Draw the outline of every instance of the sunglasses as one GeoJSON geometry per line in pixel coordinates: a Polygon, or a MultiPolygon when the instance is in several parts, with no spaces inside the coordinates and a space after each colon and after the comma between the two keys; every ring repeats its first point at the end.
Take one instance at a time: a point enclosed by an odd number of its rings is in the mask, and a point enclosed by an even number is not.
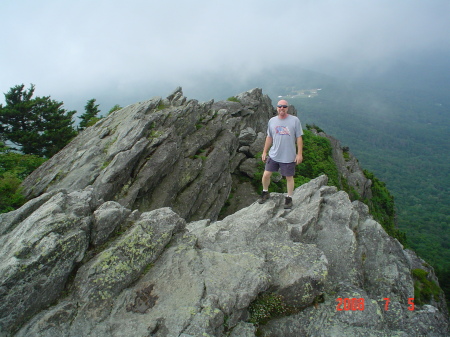
{"type": "Polygon", "coordinates": [[[286,108],[289,106],[285,105],[277,105],[277,108],[286,108]]]}

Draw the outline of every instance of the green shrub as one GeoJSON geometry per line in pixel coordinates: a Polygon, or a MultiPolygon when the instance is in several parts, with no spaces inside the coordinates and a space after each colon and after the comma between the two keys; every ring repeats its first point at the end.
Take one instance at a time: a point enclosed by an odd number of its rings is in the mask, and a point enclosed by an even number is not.
{"type": "Polygon", "coordinates": [[[240,101],[237,97],[233,96],[231,97],[230,97],[226,100],[229,101],[236,102],[240,103],[240,101]]]}
{"type": "Polygon", "coordinates": [[[439,301],[439,297],[441,290],[437,284],[433,281],[427,278],[428,272],[422,269],[414,269],[411,271],[414,281],[414,300],[416,304],[422,305],[430,302],[432,298],[436,301],[439,301]]]}
{"type": "Polygon", "coordinates": [[[390,193],[385,184],[375,177],[374,174],[364,169],[364,176],[372,181],[372,199],[363,201],[369,206],[370,212],[376,221],[380,223],[387,233],[398,240],[404,245],[407,246],[406,234],[397,228],[395,222],[395,210],[394,197],[390,193]]]}
{"type": "Polygon", "coordinates": [[[164,103],[163,101],[160,101],[157,107],[157,109],[158,111],[166,109],[167,107],[164,103]]]}
{"type": "Polygon", "coordinates": [[[321,128],[314,124],[306,124],[306,129],[309,130],[315,129],[319,134],[321,132],[326,133],[321,128]]]}
{"type": "Polygon", "coordinates": [[[0,213],[8,212],[18,208],[23,205],[26,201],[25,197],[21,194],[20,187],[21,182],[32,172],[43,163],[47,159],[34,155],[26,155],[14,152],[8,147],[1,143],[0,144],[0,213]]]}
{"type": "MultiPolygon", "coordinates": [[[[297,181],[300,182],[305,180],[304,178],[314,179],[323,174],[327,175],[329,180],[328,185],[340,188],[339,181],[339,176],[337,168],[332,156],[332,147],[329,140],[324,137],[318,136],[306,129],[303,136],[303,160],[302,164],[296,167],[296,173],[297,181]],[[304,177],[299,179],[299,176],[304,177]]],[[[296,182],[296,188],[298,186],[296,182]]]]}
{"type": "Polygon", "coordinates": [[[122,107],[118,104],[115,105],[109,110],[108,115],[114,112],[122,109],[122,107]]]}
{"type": "Polygon", "coordinates": [[[6,172],[0,176],[0,213],[4,213],[12,211],[18,208],[23,205],[26,201],[25,197],[20,193],[19,187],[22,181],[17,175],[12,172],[6,172]]]}
{"type": "Polygon", "coordinates": [[[249,307],[250,317],[249,321],[253,324],[257,325],[266,323],[272,318],[282,316],[287,314],[290,312],[290,308],[283,302],[283,297],[280,295],[272,293],[264,293],[259,295],[255,301],[251,303],[249,307]]]}
{"type": "Polygon", "coordinates": [[[349,161],[350,159],[350,153],[347,151],[343,151],[343,156],[345,161],[349,161]]]}
{"type": "Polygon", "coordinates": [[[46,159],[35,155],[26,155],[10,151],[11,150],[0,151],[0,175],[7,172],[11,172],[15,174],[18,178],[22,180],[26,177],[44,162],[48,159],[46,159]]]}

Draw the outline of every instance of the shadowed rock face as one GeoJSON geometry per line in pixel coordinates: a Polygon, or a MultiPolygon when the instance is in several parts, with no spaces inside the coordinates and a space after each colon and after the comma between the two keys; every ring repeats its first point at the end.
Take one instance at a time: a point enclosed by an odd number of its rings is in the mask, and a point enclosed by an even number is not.
{"type": "Polygon", "coordinates": [[[26,180],[24,185],[31,200],[20,209],[0,216],[0,335],[31,336],[253,336],[448,336],[448,318],[443,294],[410,311],[409,299],[414,297],[413,268],[428,271],[428,280],[437,282],[432,270],[412,252],[404,249],[397,240],[391,238],[369,214],[366,206],[359,202],[351,202],[347,194],[327,185],[327,176],[321,176],[296,189],[291,210],[283,210],[283,196],[276,193],[263,205],[246,200],[250,204],[217,222],[216,217],[227,197],[232,184],[230,176],[238,171],[251,173],[255,153],[261,150],[267,121],[273,112],[270,100],[257,89],[237,96],[242,102],[200,103],[186,100],[179,89],[165,100],[157,98],[125,108],[84,131],[75,140],[26,180]],[[258,327],[248,322],[256,317],[252,303],[263,293],[279,296],[289,311],[280,316],[269,318],[267,324],[258,327]],[[364,299],[364,310],[338,310],[339,299],[364,299]],[[385,310],[385,298],[390,298],[389,310],[385,310]]]}

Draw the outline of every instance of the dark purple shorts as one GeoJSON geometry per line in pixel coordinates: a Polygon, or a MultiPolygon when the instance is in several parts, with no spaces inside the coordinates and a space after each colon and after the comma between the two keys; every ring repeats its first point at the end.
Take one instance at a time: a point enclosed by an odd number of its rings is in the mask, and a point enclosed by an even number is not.
{"type": "Polygon", "coordinates": [[[271,172],[276,172],[280,170],[281,175],[286,177],[290,177],[295,175],[295,168],[296,164],[295,162],[289,163],[280,163],[275,161],[269,157],[268,158],[265,165],[265,170],[271,172]]]}

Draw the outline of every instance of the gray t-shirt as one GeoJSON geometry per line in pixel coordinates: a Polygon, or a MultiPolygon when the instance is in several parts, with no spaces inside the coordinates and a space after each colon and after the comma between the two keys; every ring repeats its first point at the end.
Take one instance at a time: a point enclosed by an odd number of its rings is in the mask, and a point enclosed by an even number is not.
{"type": "Polygon", "coordinates": [[[269,157],[275,161],[281,163],[291,163],[295,161],[296,153],[296,142],[297,138],[303,135],[303,132],[300,121],[296,116],[288,115],[285,119],[281,119],[277,116],[271,118],[268,124],[267,135],[273,139],[273,142],[269,152],[269,157]]]}

